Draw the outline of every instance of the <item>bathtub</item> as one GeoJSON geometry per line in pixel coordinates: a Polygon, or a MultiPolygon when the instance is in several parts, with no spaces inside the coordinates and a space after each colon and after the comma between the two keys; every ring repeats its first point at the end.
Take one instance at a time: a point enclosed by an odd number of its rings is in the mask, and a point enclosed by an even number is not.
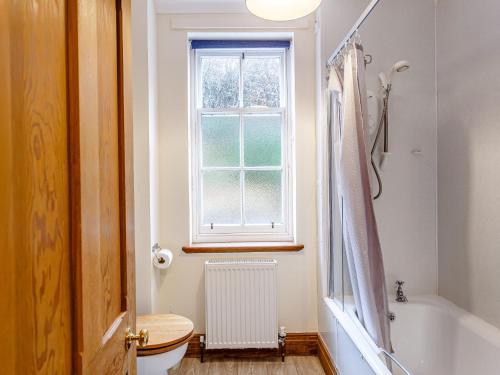
{"type": "MultiPolygon", "coordinates": [[[[500,375],[500,330],[460,308],[443,298],[435,296],[419,296],[409,298],[409,303],[390,303],[390,311],[396,314],[396,319],[391,324],[391,335],[395,356],[411,375],[500,375]]],[[[367,347],[375,352],[381,360],[372,366],[375,374],[385,374],[390,373],[387,368],[380,370],[385,355],[380,352],[356,318],[354,305],[351,299],[347,298],[345,306],[345,313],[361,334],[357,339],[353,337],[354,342],[360,351],[366,351],[367,347]]],[[[393,364],[392,374],[405,374],[397,365],[393,364]]]]}

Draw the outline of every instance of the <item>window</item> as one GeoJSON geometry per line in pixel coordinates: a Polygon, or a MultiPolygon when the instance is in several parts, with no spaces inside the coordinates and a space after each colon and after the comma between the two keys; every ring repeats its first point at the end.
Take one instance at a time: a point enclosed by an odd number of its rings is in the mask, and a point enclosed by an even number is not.
{"type": "Polygon", "coordinates": [[[192,109],[191,124],[191,162],[192,242],[292,241],[293,237],[293,202],[292,133],[290,123],[288,74],[289,42],[251,41],[192,41],[191,96],[192,109]]]}

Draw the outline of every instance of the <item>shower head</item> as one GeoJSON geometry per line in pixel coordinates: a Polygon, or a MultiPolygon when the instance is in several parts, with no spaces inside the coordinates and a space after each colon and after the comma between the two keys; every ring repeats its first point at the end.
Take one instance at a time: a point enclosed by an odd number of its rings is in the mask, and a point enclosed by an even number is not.
{"type": "Polygon", "coordinates": [[[408,61],[402,60],[403,61],[399,61],[394,64],[391,70],[391,73],[398,72],[402,72],[408,70],[410,67],[410,65],[408,61]]]}
{"type": "Polygon", "coordinates": [[[389,89],[390,91],[390,85],[391,87],[393,77],[395,73],[403,72],[409,69],[410,65],[408,61],[402,60],[397,62],[392,66],[392,67],[388,75],[384,73],[380,73],[379,75],[379,79],[382,86],[385,90],[389,89]]]}

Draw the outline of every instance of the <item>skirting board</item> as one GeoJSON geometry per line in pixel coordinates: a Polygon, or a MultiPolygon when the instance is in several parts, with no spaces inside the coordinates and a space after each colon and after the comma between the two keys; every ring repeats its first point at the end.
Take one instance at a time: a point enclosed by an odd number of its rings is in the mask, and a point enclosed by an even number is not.
{"type": "Polygon", "coordinates": [[[332,357],[330,354],[328,349],[321,335],[318,335],[318,357],[326,375],[337,375],[338,373],[332,357]]]}
{"type": "MultiPolygon", "coordinates": [[[[318,356],[326,375],[337,375],[333,361],[323,341],[318,333],[288,333],[286,339],[286,355],[299,356],[318,356]]],[[[236,350],[226,349],[219,349],[217,350],[208,350],[204,353],[211,358],[217,357],[232,358],[258,358],[274,356],[279,356],[279,349],[240,349],[236,350]]],[[[201,356],[200,339],[201,334],[195,334],[190,340],[185,357],[196,358],[201,356]]]]}

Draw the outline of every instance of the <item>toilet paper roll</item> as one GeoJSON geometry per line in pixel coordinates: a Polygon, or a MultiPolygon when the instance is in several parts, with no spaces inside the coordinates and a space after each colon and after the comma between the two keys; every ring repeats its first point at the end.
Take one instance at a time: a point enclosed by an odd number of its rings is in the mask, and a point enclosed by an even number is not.
{"type": "Polygon", "coordinates": [[[153,263],[156,268],[161,269],[166,269],[171,265],[173,258],[173,254],[171,250],[167,249],[161,249],[154,254],[153,259],[153,263]]]}

